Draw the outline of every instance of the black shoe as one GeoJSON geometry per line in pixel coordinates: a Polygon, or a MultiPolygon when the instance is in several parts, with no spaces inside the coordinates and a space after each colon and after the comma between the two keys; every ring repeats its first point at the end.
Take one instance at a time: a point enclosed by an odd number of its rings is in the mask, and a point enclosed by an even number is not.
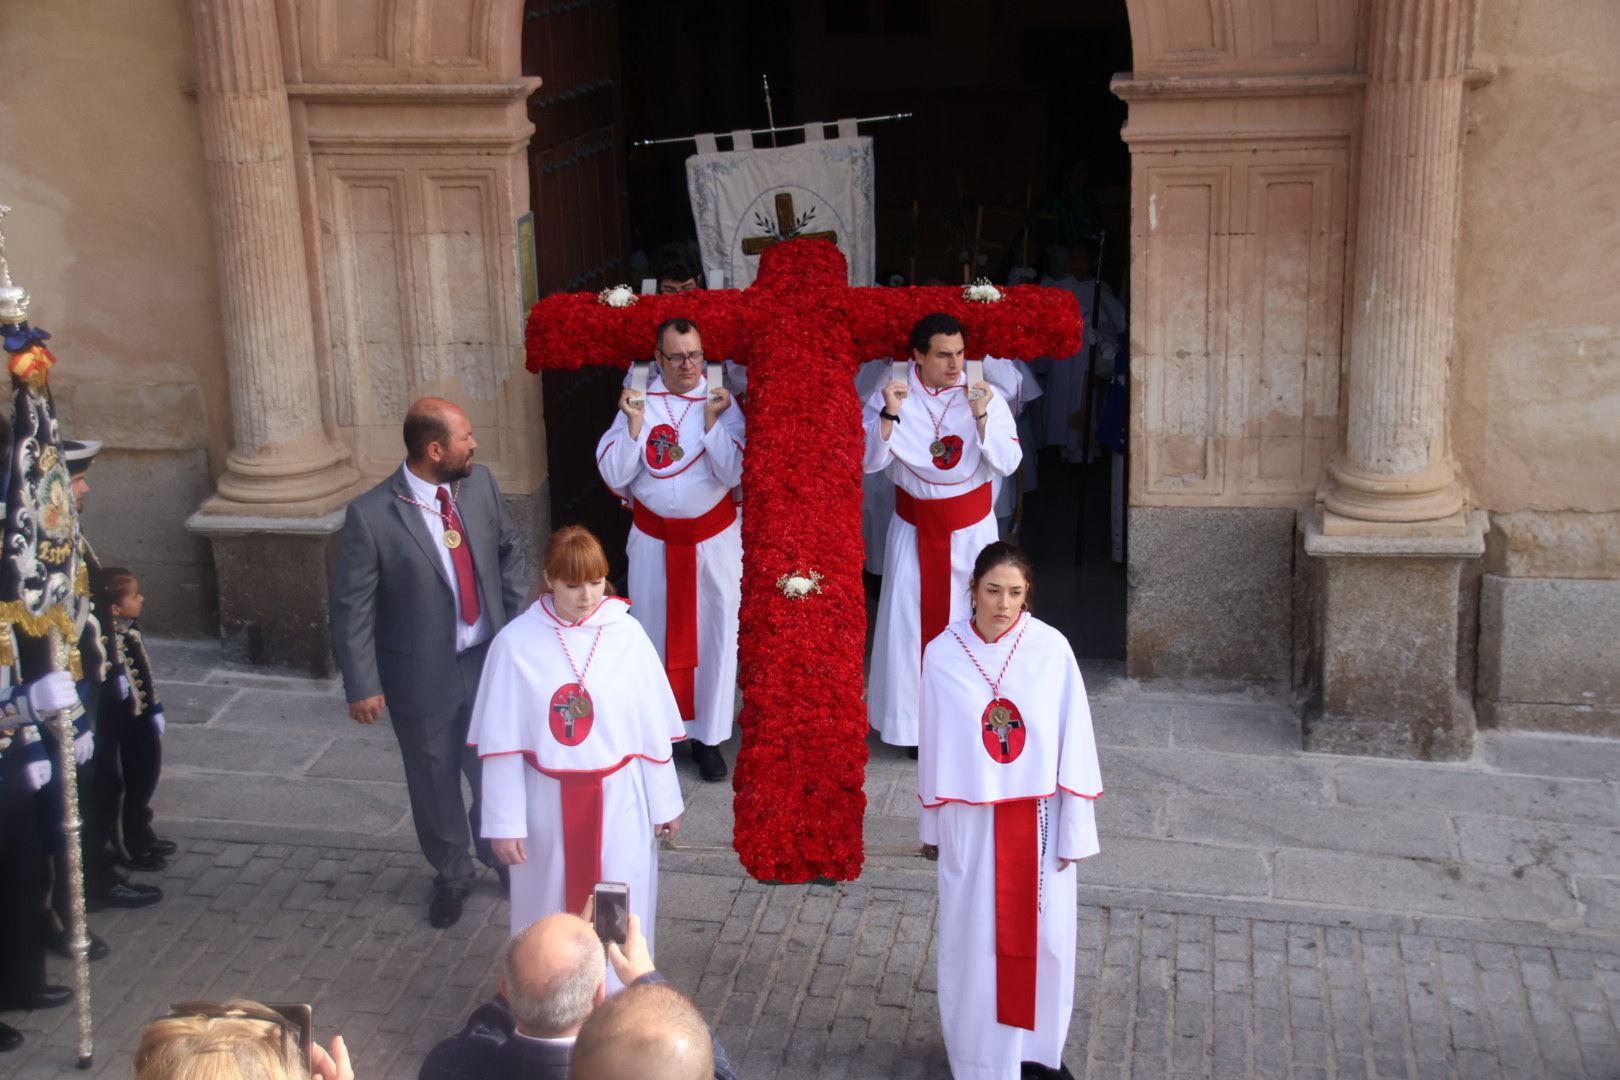
{"type": "Polygon", "coordinates": [[[24,1038],[21,1032],[0,1021],[0,1052],[6,1052],[14,1050],[23,1044],[24,1038]]]}
{"type": "Polygon", "coordinates": [[[174,855],[178,849],[177,844],[171,840],[158,838],[145,848],[150,853],[166,859],[174,855]]]}
{"type": "Polygon", "coordinates": [[[115,859],[117,865],[139,872],[157,872],[165,869],[168,865],[167,859],[154,851],[151,847],[144,850],[128,854],[122,854],[115,859]]]}
{"type": "Polygon", "coordinates": [[[55,1008],[68,1004],[73,998],[72,992],[67,986],[46,985],[36,992],[15,995],[0,1000],[0,1011],[31,1011],[55,1008]]]}
{"type": "Polygon", "coordinates": [[[431,926],[442,929],[452,926],[461,918],[463,907],[464,889],[451,886],[437,886],[430,904],[428,918],[431,926]]]}
{"type": "Polygon", "coordinates": [[[86,906],[88,911],[97,911],[110,907],[133,909],[146,907],[161,901],[163,897],[162,889],[152,886],[134,884],[124,879],[115,879],[111,885],[87,891],[86,906]]]}
{"type": "Polygon", "coordinates": [[[1060,1062],[1059,1069],[1053,1069],[1040,1063],[1026,1061],[1021,1063],[1020,1074],[1021,1080],[1074,1080],[1073,1075],[1064,1063],[1060,1062]]]}
{"type": "Polygon", "coordinates": [[[905,748],[909,759],[918,760],[918,748],[914,746],[905,748]]]}
{"type": "MultiPolygon", "coordinates": [[[[46,934],[45,944],[50,951],[66,959],[72,960],[73,956],[67,932],[46,934]]],[[[95,961],[105,958],[110,951],[106,942],[93,932],[89,932],[88,960],[95,961]]]]}
{"type": "Polygon", "coordinates": [[[694,761],[698,764],[700,776],[704,781],[714,782],[725,779],[728,775],[728,767],[719,748],[693,740],[691,754],[694,761]]]}

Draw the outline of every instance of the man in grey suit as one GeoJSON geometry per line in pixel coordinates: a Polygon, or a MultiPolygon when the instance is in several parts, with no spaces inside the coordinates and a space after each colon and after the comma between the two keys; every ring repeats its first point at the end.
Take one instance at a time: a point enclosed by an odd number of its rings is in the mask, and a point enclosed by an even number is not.
{"type": "Polygon", "coordinates": [[[480,860],[493,868],[498,865],[487,843],[479,837],[480,762],[465,746],[469,722],[489,641],[523,607],[527,591],[517,534],[489,470],[471,462],[477,445],[466,413],[449,401],[427,397],[412,404],[403,423],[407,457],[401,469],[349,504],[333,576],[330,622],[352,720],[373,725],[387,708],[401,750],[415,828],[422,851],[436,871],[428,921],[440,929],[455,924],[476,871],[468,850],[474,840],[480,860]],[[464,773],[472,787],[472,805],[465,807],[460,783],[464,773]]]}

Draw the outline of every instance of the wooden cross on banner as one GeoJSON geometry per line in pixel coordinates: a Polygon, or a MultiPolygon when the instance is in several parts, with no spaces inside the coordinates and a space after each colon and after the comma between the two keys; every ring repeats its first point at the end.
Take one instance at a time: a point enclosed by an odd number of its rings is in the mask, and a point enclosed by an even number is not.
{"type": "Polygon", "coordinates": [[[949,313],[964,323],[969,357],[1066,357],[1080,351],[1081,317],[1074,296],[1066,290],[1031,286],[1004,289],[995,303],[968,301],[964,288],[851,288],[846,261],[832,243],[796,238],[764,250],[758,279],[748,288],[640,297],[620,308],[595,294],[557,294],[540,301],[530,312],[526,344],[529,371],[625,364],[648,355],[659,322],[677,316],[696,322],[706,354],[747,364],[749,383],[742,525],[744,562],[739,650],[743,743],[734,774],[735,848],[745,869],[759,880],[787,882],[856,878],[861,870],[867,719],[863,697],[863,652],[866,626],[861,515],[864,429],[853,378],[862,361],[905,356],[913,322],[931,312],[949,313]],[[806,593],[783,587],[792,576],[806,593]]]}
{"type": "Polygon", "coordinates": [[[777,218],[777,234],[744,239],[741,250],[747,255],[759,255],[772,246],[790,239],[821,239],[836,243],[837,235],[835,231],[796,232],[799,224],[796,218],[792,194],[780,191],[775,197],[774,201],[777,218]]]}

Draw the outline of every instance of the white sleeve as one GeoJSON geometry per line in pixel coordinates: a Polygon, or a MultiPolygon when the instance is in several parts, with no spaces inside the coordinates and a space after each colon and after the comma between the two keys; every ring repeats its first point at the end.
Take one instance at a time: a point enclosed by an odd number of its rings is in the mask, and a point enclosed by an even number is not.
{"type": "Polygon", "coordinates": [[[989,401],[989,412],[981,442],[981,453],[993,474],[1004,477],[1012,474],[1022,462],[1022,449],[1018,441],[1015,421],[1007,404],[999,393],[989,401]]]}
{"type": "Polygon", "coordinates": [[[873,395],[874,400],[869,398],[863,409],[863,420],[866,435],[863,468],[865,473],[874,473],[884,471],[893,459],[892,451],[888,442],[881,437],[881,418],[878,413],[882,407],[881,390],[873,395]]]}
{"type": "Polygon", "coordinates": [[[1060,787],[1056,795],[1058,820],[1056,834],[1056,854],[1061,859],[1081,859],[1100,853],[1100,847],[1095,818],[1095,800],[1076,795],[1060,787]]]}
{"type": "Polygon", "coordinates": [[[684,802],[681,794],[678,775],[672,759],[661,763],[651,761],[645,758],[636,758],[636,764],[641,770],[644,785],[647,793],[650,823],[655,826],[670,822],[681,816],[684,811],[684,802]]]}
{"type": "Polygon", "coordinates": [[[920,843],[936,846],[939,844],[938,822],[939,806],[929,807],[920,807],[919,822],[920,843]]]}
{"type": "Polygon", "coordinates": [[[744,418],[734,398],[732,403],[717,419],[715,424],[704,436],[702,441],[710,471],[718,483],[727,488],[737,487],[741,483],[745,440],[744,418]]]}
{"type": "Polygon", "coordinates": [[[609,488],[622,496],[627,496],[631,485],[643,467],[645,442],[651,426],[644,417],[640,439],[632,439],[629,434],[627,417],[619,411],[608,431],[599,440],[597,455],[599,473],[609,488]]]}
{"type": "Polygon", "coordinates": [[[486,839],[521,839],[527,836],[525,760],[520,753],[507,753],[481,759],[482,777],[481,800],[481,832],[486,839]]]}

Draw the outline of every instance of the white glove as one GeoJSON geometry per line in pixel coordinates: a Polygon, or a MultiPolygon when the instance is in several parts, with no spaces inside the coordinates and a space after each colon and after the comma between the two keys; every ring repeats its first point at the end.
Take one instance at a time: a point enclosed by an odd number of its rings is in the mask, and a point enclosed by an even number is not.
{"type": "Polygon", "coordinates": [[[165,714],[161,708],[157,708],[151,715],[151,719],[160,738],[165,733],[166,723],[165,714]]]}
{"type": "Polygon", "coordinates": [[[52,775],[52,767],[49,759],[27,763],[26,770],[34,790],[38,791],[48,784],[52,775]]]}
{"type": "Polygon", "coordinates": [[[70,709],[80,701],[71,675],[64,671],[56,671],[28,684],[27,695],[29,704],[36,714],[42,717],[48,713],[70,709]]]}
{"type": "Polygon", "coordinates": [[[125,699],[131,698],[131,688],[126,675],[118,675],[118,685],[120,696],[125,699]]]}
{"type": "Polygon", "coordinates": [[[73,747],[73,754],[76,764],[85,766],[91,759],[94,752],[94,735],[92,731],[87,731],[75,737],[73,747]]]}

